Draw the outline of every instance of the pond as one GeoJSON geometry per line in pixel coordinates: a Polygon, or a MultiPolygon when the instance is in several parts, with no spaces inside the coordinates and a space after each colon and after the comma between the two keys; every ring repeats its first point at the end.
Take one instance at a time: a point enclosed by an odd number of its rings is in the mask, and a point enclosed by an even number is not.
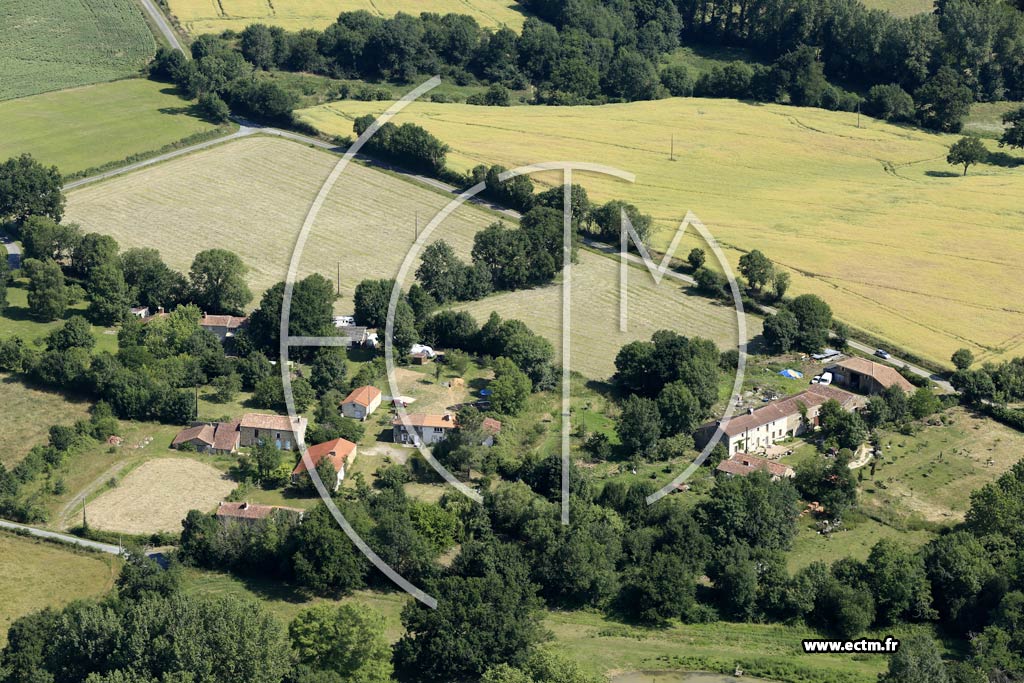
{"type": "Polygon", "coordinates": [[[763,679],[757,679],[746,676],[738,677],[727,675],[701,672],[638,671],[620,674],[611,679],[612,683],[772,683],[763,679]]]}

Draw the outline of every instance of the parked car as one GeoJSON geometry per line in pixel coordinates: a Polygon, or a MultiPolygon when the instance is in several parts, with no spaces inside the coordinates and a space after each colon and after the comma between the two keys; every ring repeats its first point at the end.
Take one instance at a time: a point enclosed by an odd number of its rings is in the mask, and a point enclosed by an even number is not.
{"type": "Polygon", "coordinates": [[[819,384],[824,385],[830,385],[833,381],[833,373],[826,371],[817,377],[819,384]]]}
{"type": "Polygon", "coordinates": [[[880,358],[887,360],[891,358],[891,354],[883,349],[875,349],[874,355],[880,358]]]}

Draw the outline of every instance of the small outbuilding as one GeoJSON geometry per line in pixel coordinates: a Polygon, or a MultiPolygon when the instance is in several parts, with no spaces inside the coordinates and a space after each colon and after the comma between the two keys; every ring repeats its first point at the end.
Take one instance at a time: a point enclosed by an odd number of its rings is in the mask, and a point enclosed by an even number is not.
{"type": "Polygon", "coordinates": [[[343,401],[340,406],[343,416],[363,421],[380,406],[382,399],[382,392],[374,386],[366,385],[353,390],[343,401]]]}

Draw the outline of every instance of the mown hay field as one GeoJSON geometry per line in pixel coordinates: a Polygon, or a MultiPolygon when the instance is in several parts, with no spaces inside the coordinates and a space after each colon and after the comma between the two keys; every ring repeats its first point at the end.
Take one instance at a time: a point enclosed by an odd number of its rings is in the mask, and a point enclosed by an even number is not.
{"type": "Polygon", "coordinates": [[[26,152],[47,165],[56,165],[63,175],[73,174],[142,153],[155,151],[188,137],[213,130],[216,126],[201,118],[192,103],[181,98],[173,86],[144,79],[129,79],[48,93],[0,103],[0,126],[6,133],[0,140],[0,160],[26,152]]]}
{"type": "MultiPolygon", "coordinates": [[[[196,252],[216,246],[236,251],[251,269],[248,279],[256,294],[285,278],[293,246],[312,200],[338,157],[278,138],[256,137],[238,140],[117,178],[69,192],[67,220],[80,223],[85,230],[112,234],[123,247],[148,246],[157,248],[172,267],[187,270],[196,252]]],[[[414,239],[417,219],[421,227],[451,200],[446,196],[377,170],[351,164],[336,184],[315,223],[301,261],[299,276],[317,272],[334,280],[340,263],[342,297],[337,309],[350,312],[353,289],[364,278],[394,278],[414,239]]],[[[735,315],[731,308],[718,306],[701,297],[687,295],[667,282],[657,288],[645,271],[633,271],[630,282],[633,319],[627,336],[617,333],[617,261],[582,252],[576,294],[586,328],[578,341],[586,347],[579,370],[606,375],[617,348],[627,339],[648,338],[653,331],[679,323],[681,333],[709,336],[728,346],[735,344],[735,315]],[[601,319],[583,314],[600,300],[601,319]]],[[[522,318],[560,345],[558,287],[499,295],[471,305],[482,321],[493,310],[522,318]],[[539,309],[552,304],[549,315],[539,309]]],[[[446,239],[467,259],[474,234],[496,219],[492,215],[469,205],[458,208],[430,237],[446,239]]]]}
{"type": "Polygon", "coordinates": [[[181,522],[190,510],[212,511],[235,487],[235,483],[229,480],[223,472],[207,464],[187,458],[174,458],[168,457],[147,461],[126,475],[117,485],[87,505],[86,512],[89,525],[97,529],[134,534],[148,534],[162,532],[180,532],[181,522]]]}
{"type": "MultiPolygon", "coordinates": [[[[722,349],[734,348],[737,343],[737,315],[734,306],[713,304],[677,281],[666,278],[657,286],[645,268],[629,268],[627,295],[628,315],[626,332],[619,330],[619,263],[617,259],[587,251],[580,251],[578,264],[573,267],[572,288],[570,367],[587,377],[603,379],[612,376],[616,352],[625,344],[638,338],[649,338],[652,332],[661,329],[671,329],[687,336],[701,336],[712,339],[722,349]]],[[[535,331],[551,340],[561,357],[562,303],[562,284],[557,283],[549,286],[501,294],[459,306],[483,322],[493,309],[503,317],[523,320],[535,331]]],[[[761,333],[760,319],[746,316],[748,339],[761,333]]]]}
{"type": "Polygon", "coordinates": [[[75,421],[88,415],[89,404],[84,401],[71,400],[56,392],[38,390],[25,386],[22,378],[0,373],[0,391],[2,395],[2,415],[0,435],[0,465],[10,468],[25,457],[33,446],[47,444],[49,427],[55,424],[73,425],[75,421]]]}
{"type": "Polygon", "coordinates": [[[0,75],[0,101],[71,87],[125,78],[139,72],[156,50],[156,42],[135,0],[5,0],[0,6],[0,75]]]}
{"type": "Polygon", "coordinates": [[[75,600],[102,594],[112,588],[120,561],[112,556],[75,551],[53,544],[4,533],[0,535],[0,637],[0,646],[5,645],[8,630],[12,622],[25,615],[49,607],[58,607],[75,600]]]}
{"type": "MultiPolygon", "coordinates": [[[[655,247],[666,248],[686,211],[693,210],[727,249],[734,264],[744,250],[758,248],[794,275],[793,293],[815,292],[828,300],[841,319],[937,362],[947,362],[951,352],[965,345],[985,360],[1018,355],[1024,350],[1024,279],[1014,276],[1024,244],[1024,172],[1019,168],[975,166],[966,178],[944,161],[954,137],[889,125],[851,113],[710,99],[672,99],[590,107],[533,107],[492,108],[455,104],[416,103],[405,109],[396,120],[419,122],[450,145],[450,165],[463,171],[479,163],[501,163],[510,167],[552,159],[607,163],[638,174],[635,186],[607,177],[579,173],[575,176],[598,202],[617,197],[631,201],[656,218],[655,247]],[[676,160],[668,158],[673,136],[676,160]]],[[[302,119],[328,133],[350,134],[354,116],[382,111],[388,104],[342,101],[302,111],[302,119]]],[[[684,238],[676,255],[684,256],[695,243],[684,238]]]]}
{"type": "Polygon", "coordinates": [[[280,26],[289,30],[308,28],[322,29],[335,21],[341,12],[364,10],[376,15],[389,17],[399,12],[417,15],[422,12],[467,14],[473,16],[481,26],[506,26],[519,30],[525,17],[514,0],[421,0],[413,4],[399,0],[272,0],[169,0],[170,11],[190,34],[219,33],[225,30],[240,31],[250,24],[257,23],[280,26]]]}

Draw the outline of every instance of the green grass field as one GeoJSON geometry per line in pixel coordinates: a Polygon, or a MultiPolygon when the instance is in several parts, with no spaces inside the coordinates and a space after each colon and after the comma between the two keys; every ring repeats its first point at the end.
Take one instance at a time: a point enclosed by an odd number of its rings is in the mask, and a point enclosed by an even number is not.
{"type": "Polygon", "coordinates": [[[1001,102],[977,102],[972,104],[970,113],[964,125],[964,132],[986,138],[998,140],[1002,135],[1005,128],[1002,118],[1005,113],[1018,109],[1024,106],[1022,102],[1003,101],[1001,102]]]}
{"type": "MultiPolygon", "coordinates": [[[[18,336],[28,343],[44,338],[53,330],[63,325],[65,320],[75,315],[84,316],[88,305],[85,301],[69,306],[63,319],[50,322],[41,322],[31,316],[28,306],[27,291],[21,286],[26,281],[22,280],[15,286],[8,286],[8,305],[0,315],[0,338],[18,336]]],[[[115,329],[92,326],[92,331],[96,341],[95,350],[117,352],[117,338],[115,329]]]]}
{"type": "Polygon", "coordinates": [[[385,593],[366,590],[356,591],[352,596],[336,601],[308,597],[279,582],[266,580],[237,578],[231,575],[195,569],[186,569],[184,575],[184,590],[188,593],[199,595],[231,595],[258,599],[271,611],[287,624],[302,610],[324,602],[336,604],[350,603],[373,610],[383,616],[386,622],[386,636],[390,642],[398,641],[403,632],[400,619],[400,611],[410,597],[403,593],[385,593]]]}
{"type": "Polygon", "coordinates": [[[156,43],[139,6],[132,0],[6,0],[0,7],[0,23],[4,28],[0,36],[0,101],[87,84],[114,80],[137,74],[156,50],[156,43]]]}
{"type": "Polygon", "coordinates": [[[27,152],[43,163],[56,165],[65,176],[121,160],[133,155],[155,151],[180,140],[214,130],[216,126],[202,119],[191,102],[181,98],[172,86],[144,79],[130,79],[33,96],[0,103],[0,125],[6,132],[0,140],[0,160],[27,152]]]}
{"type": "Polygon", "coordinates": [[[867,478],[862,484],[862,504],[866,510],[876,512],[883,519],[891,518],[897,523],[904,519],[922,519],[930,522],[953,523],[961,521],[970,504],[970,494],[1003,474],[1024,457],[1024,435],[992,420],[977,417],[960,408],[949,411],[948,424],[926,426],[912,436],[891,432],[879,433],[883,454],[873,479],[867,478]]]}
{"type": "MultiPolygon", "coordinates": [[[[79,222],[85,230],[112,234],[124,248],[147,246],[158,248],[171,267],[187,270],[195,253],[214,244],[235,250],[250,267],[249,282],[257,293],[285,277],[293,244],[311,202],[337,157],[292,142],[262,137],[239,140],[69,193],[67,220],[79,222]],[[138,230],[140,216],[145,217],[146,231],[138,230]]],[[[347,309],[355,285],[364,278],[394,277],[413,240],[417,216],[421,227],[449,201],[446,196],[383,173],[353,164],[341,177],[314,226],[301,263],[299,276],[316,271],[333,280],[340,263],[342,299],[338,310],[347,309]]],[[[656,288],[646,271],[632,269],[629,286],[631,306],[629,334],[618,333],[618,261],[585,253],[575,272],[581,320],[587,327],[581,337],[586,344],[578,369],[606,376],[616,349],[628,339],[648,338],[655,330],[678,324],[687,334],[711,336],[725,345],[735,344],[735,313],[704,298],[687,295],[668,280],[656,288]]],[[[520,315],[559,345],[557,317],[549,318],[537,311],[561,290],[553,287],[498,296],[472,305],[482,319],[495,308],[509,315],[520,315]]],[[[468,256],[474,234],[495,220],[492,214],[464,205],[436,230],[433,237],[446,239],[464,256],[468,256]]]]}
{"type": "Polygon", "coordinates": [[[22,616],[49,606],[58,607],[77,599],[100,595],[112,588],[120,562],[112,556],[69,550],[57,545],[28,539],[5,533],[0,533],[0,606],[0,645],[5,644],[8,630],[12,621],[22,616]]]}
{"type": "MultiPolygon", "coordinates": [[[[759,248],[794,276],[793,293],[813,292],[826,298],[843,321],[943,364],[957,347],[970,347],[983,360],[1019,355],[1023,348],[1024,280],[991,277],[993,272],[1010,272],[1023,242],[1017,226],[1024,215],[1019,199],[1024,189],[1024,171],[994,166],[974,167],[965,179],[944,160],[954,137],[889,125],[856,114],[725,100],[677,99],[588,107],[485,108],[466,105],[417,103],[405,109],[395,120],[419,122],[451,146],[449,165],[463,171],[479,163],[501,163],[509,167],[549,160],[576,160],[610,164],[638,174],[635,187],[611,178],[578,173],[576,177],[598,202],[617,197],[632,201],[656,219],[655,245],[665,249],[687,210],[695,211],[736,262],[743,250],[759,248]],[[668,158],[673,137],[676,160],[668,158]]],[[[344,101],[302,111],[302,119],[328,133],[350,134],[353,116],[382,111],[388,104],[344,101]]],[[[684,238],[678,251],[683,256],[695,243],[684,238]]]]}
{"type": "Polygon", "coordinates": [[[525,17],[514,0],[421,0],[415,3],[409,3],[398,0],[275,0],[271,3],[267,0],[169,0],[168,4],[172,13],[190,34],[217,33],[227,30],[242,31],[248,24],[259,23],[280,26],[289,30],[308,28],[322,29],[336,20],[340,12],[364,10],[379,16],[391,16],[399,12],[417,15],[422,12],[467,14],[472,16],[483,26],[508,26],[518,31],[525,17]]]}
{"type": "Polygon", "coordinates": [[[895,16],[904,17],[933,12],[934,4],[933,0],[861,0],[868,8],[885,10],[895,16]]]}
{"type": "Polygon", "coordinates": [[[0,373],[0,389],[3,393],[3,429],[0,433],[0,464],[9,468],[21,460],[33,446],[47,443],[49,427],[55,424],[72,425],[76,420],[87,416],[90,405],[87,401],[69,399],[58,393],[28,388],[20,378],[0,373]]]}

